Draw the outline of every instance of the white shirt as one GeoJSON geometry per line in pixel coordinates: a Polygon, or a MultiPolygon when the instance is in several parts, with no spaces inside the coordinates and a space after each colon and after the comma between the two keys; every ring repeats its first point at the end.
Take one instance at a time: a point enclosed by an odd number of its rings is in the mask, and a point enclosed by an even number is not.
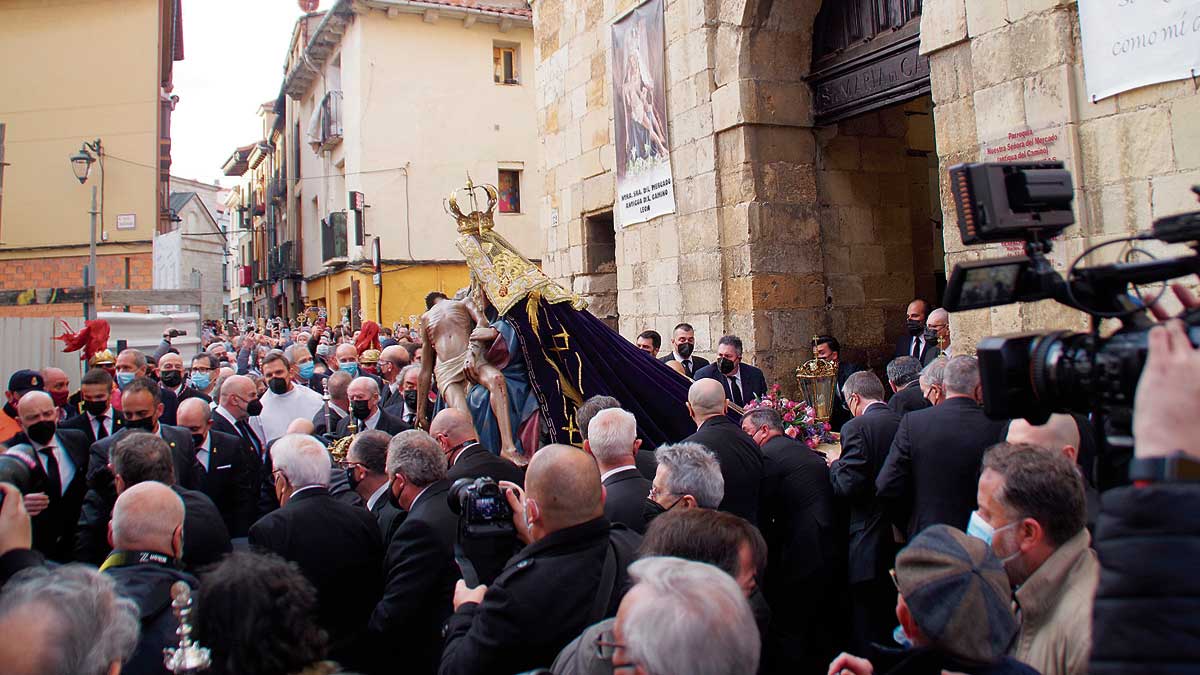
{"type": "MultiPolygon", "coordinates": [[[[917,351],[916,358],[920,358],[923,354],[926,347],[926,340],[923,334],[912,338],[919,344],[917,351]]],[[[909,347],[909,355],[912,355],[913,349],[913,342],[910,342],[909,347]]]]}
{"type": "Polygon", "coordinates": [[[207,473],[210,469],[211,449],[211,432],[210,432],[201,446],[195,449],[197,459],[205,469],[207,473]]]}
{"type": "Polygon", "coordinates": [[[685,367],[690,368],[692,367],[691,361],[692,359],[690,356],[686,358],[682,357],[677,351],[672,351],[672,354],[675,360],[685,365],[685,367]]]}
{"type": "Polygon", "coordinates": [[[304,491],[312,489],[327,489],[328,486],[324,485],[316,484],[311,485],[306,485],[294,490],[290,495],[289,500],[304,491]]]}
{"type": "Polygon", "coordinates": [[[368,510],[373,510],[375,505],[386,490],[390,489],[391,482],[385,482],[371,495],[367,501],[366,506],[368,510]]]}
{"type": "Polygon", "coordinates": [[[100,433],[100,427],[102,424],[107,435],[111,435],[113,418],[111,406],[104,414],[98,417],[88,413],[92,427],[94,436],[98,437],[100,433]]]}
{"type": "Polygon", "coordinates": [[[259,417],[265,437],[264,445],[286,434],[287,427],[296,419],[311,420],[324,407],[323,397],[307,387],[293,386],[292,390],[282,395],[277,395],[269,390],[260,397],[263,409],[259,417]]]}
{"type": "MultiPolygon", "coordinates": [[[[61,488],[64,494],[76,474],[76,467],[70,456],[62,447],[56,434],[47,445],[35,448],[36,459],[45,471],[47,460],[44,453],[48,451],[52,454],[57,462],[61,488]]],[[[31,445],[35,445],[31,438],[30,440],[31,445]]]]}
{"type": "Polygon", "coordinates": [[[376,428],[379,422],[381,409],[377,407],[376,412],[363,421],[363,425],[366,429],[373,430],[376,428]]]}
{"type": "Polygon", "coordinates": [[[615,474],[632,469],[636,469],[636,464],[629,464],[604,472],[601,477],[602,484],[615,474]]]}

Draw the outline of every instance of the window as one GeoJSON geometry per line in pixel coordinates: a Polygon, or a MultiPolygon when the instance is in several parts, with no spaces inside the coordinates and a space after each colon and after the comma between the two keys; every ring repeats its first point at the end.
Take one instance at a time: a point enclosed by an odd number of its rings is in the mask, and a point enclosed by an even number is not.
{"type": "Polygon", "coordinates": [[[615,273],[616,269],[615,252],[615,230],[612,210],[587,216],[585,220],[584,243],[584,257],[585,273],[592,274],[615,273]]]}
{"type": "Polygon", "coordinates": [[[500,213],[521,213],[520,194],[520,178],[521,172],[518,170],[500,169],[498,179],[499,209],[500,213]]]}
{"type": "Polygon", "coordinates": [[[517,46],[496,45],[493,50],[494,68],[494,82],[499,84],[518,85],[517,46]]]}

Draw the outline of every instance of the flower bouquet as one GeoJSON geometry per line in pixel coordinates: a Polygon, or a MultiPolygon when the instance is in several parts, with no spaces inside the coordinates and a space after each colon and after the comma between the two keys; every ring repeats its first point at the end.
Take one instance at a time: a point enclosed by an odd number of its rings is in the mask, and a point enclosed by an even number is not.
{"type": "Polygon", "coordinates": [[[744,411],[748,413],[757,409],[767,408],[777,411],[782,419],[785,433],[790,437],[805,443],[814,450],[823,443],[834,443],[837,439],[831,430],[830,423],[815,420],[815,410],[804,401],[795,401],[782,396],[780,384],[773,384],[765,396],[756,397],[744,406],[744,411]]]}

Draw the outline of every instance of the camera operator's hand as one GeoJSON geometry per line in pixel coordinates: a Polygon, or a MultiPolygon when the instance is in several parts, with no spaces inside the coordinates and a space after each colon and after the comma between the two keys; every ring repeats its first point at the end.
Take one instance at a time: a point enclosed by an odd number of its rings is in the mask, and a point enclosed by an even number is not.
{"type": "Polygon", "coordinates": [[[828,671],[828,675],[872,675],[873,671],[873,665],[866,659],[843,652],[830,664],[828,671]]]}
{"type": "Polygon", "coordinates": [[[524,500],[524,493],[521,487],[509,481],[501,481],[497,484],[504,490],[505,496],[513,512],[513,523],[518,537],[522,543],[527,545],[533,541],[526,523],[524,500]]]}
{"type": "Polygon", "coordinates": [[[468,603],[474,603],[478,604],[482,602],[488,588],[487,586],[482,584],[473,588],[468,588],[464,580],[460,578],[456,584],[453,599],[453,607],[456,612],[461,605],[468,603]]]}
{"type": "Polygon", "coordinates": [[[0,556],[14,549],[28,549],[32,547],[32,529],[30,517],[26,510],[20,491],[13,485],[6,483],[0,483],[0,490],[3,494],[3,504],[0,508],[0,556]]]}
{"type": "Polygon", "coordinates": [[[1200,351],[1192,347],[1184,325],[1181,321],[1173,320],[1163,325],[1152,328],[1148,336],[1148,356],[1137,387],[1134,408],[1135,455],[1140,458],[1166,456],[1180,449],[1194,457],[1200,457],[1200,418],[1195,411],[1195,402],[1200,399],[1200,351]]]}
{"type": "Polygon", "coordinates": [[[48,507],[49,503],[49,497],[44,493],[33,493],[24,496],[23,503],[24,508],[31,517],[38,515],[48,507]]]}
{"type": "MultiPolygon", "coordinates": [[[[1180,284],[1170,284],[1170,288],[1185,310],[1200,308],[1200,298],[1198,298],[1189,290],[1180,284]]],[[[1161,302],[1156,302],[1150,306],[1151,313],[1160,321],[1168,321],[1171,317],[1166,308],[1162,307],[1161,302]]]]}

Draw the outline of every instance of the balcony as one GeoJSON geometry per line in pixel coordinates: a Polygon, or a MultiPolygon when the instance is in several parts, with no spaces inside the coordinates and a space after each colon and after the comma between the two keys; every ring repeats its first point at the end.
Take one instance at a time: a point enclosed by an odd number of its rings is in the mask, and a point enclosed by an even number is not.
{"type": "Polygon", "coordinates": [[[272,252],[270,260],[270,281],[275,281],[283,279],[300,278],[301,272],[298,259],[296,242],[286,240],[272,252]]]}
{"type": "Polygon", "coordinates": [[[330,213],[322,222],[322,256],[323,264],[328,265],[340,259],[345,260],[348,254],[347,221],[345,212],[330,213]]]}
{"type": "Polygon", "coordinates": [[[273,203],[280,204],[286,203],[287,197],[287,191],[286,178],[277,171],[267,180],[267,199],[273,203]]]}
{"type": "Polygon", "coordinates": [[[318,107],[314,110],[306,132],[307,141],[316,153],[324,152],[331,149],[341,143],[343,135],[342,101],[343,97],[341,90],[333,90],[326,93],[318,107]]]}

